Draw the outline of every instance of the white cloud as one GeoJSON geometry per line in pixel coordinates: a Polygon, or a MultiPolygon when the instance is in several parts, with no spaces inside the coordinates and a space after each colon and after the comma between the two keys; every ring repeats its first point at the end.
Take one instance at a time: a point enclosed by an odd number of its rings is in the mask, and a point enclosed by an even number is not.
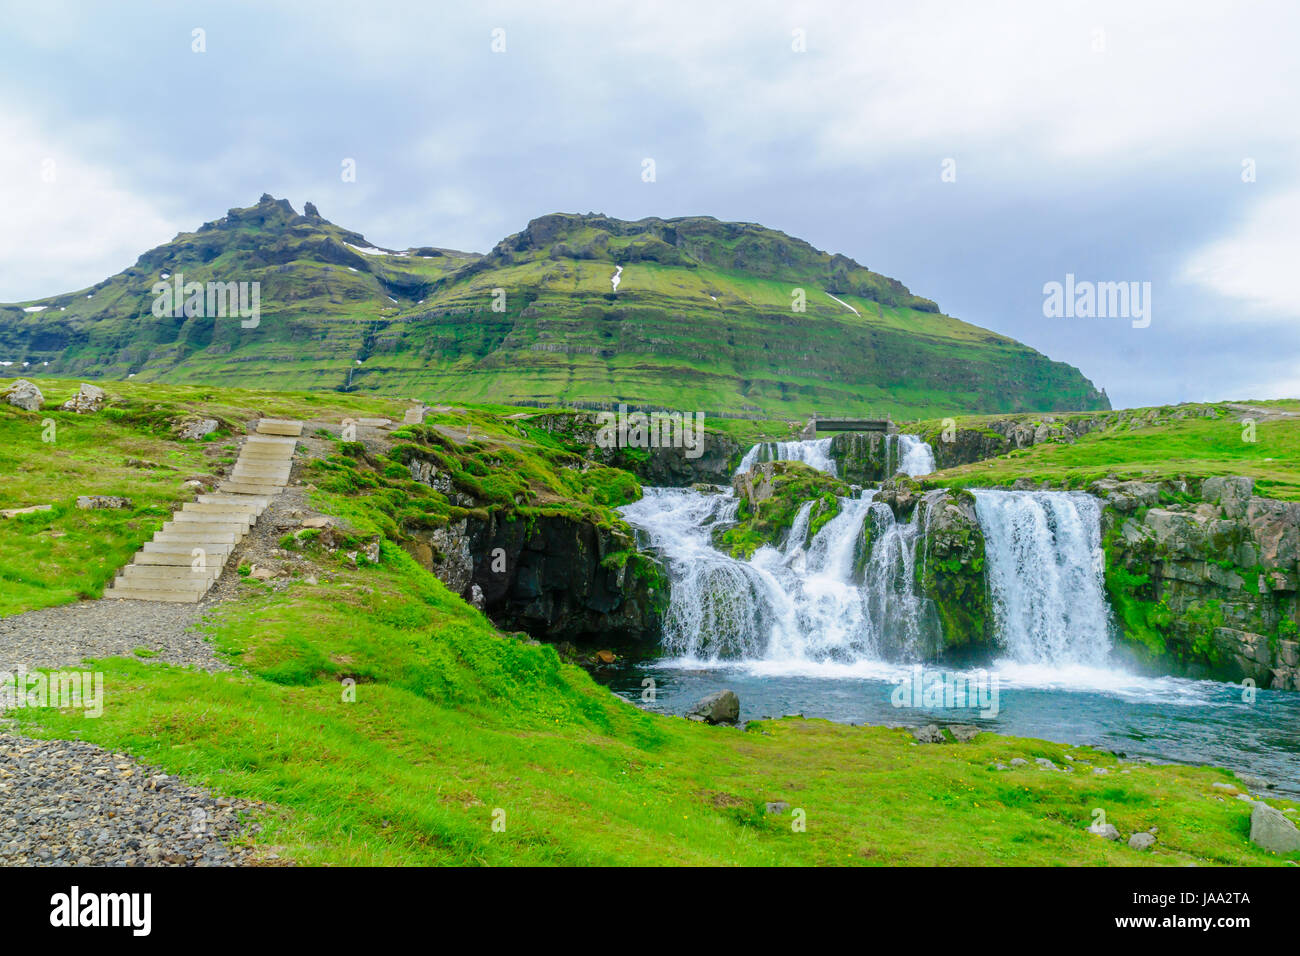
{"type": "Polygon", "coordinates": [[[0,301],[19,301],[68,291],[97,282],[134,262],[140,253],[171,238],[181,229],[150,202],[115,185],[113,174],[90,159],[68,150],[66,140],[11,110],[0,108],[0,141],[7,145],[0,153],[0,275],[0,301]]]}
{"type": "MultiPolygon", "coordinates": [[[[1300,189],[1264,198],[1255,205],[1245,219],[1227,235],[1200,248],[1187,259],[1182,269],[1181,278],[1214,293],[1244,303],[1259,316],[1300,317],[1300,292],[1295,281],[1296,264],[1300,259],[1300,189]]],[[[1243,184],[1240,188],[1247,190],[1256,187],[1243,184]]]]}

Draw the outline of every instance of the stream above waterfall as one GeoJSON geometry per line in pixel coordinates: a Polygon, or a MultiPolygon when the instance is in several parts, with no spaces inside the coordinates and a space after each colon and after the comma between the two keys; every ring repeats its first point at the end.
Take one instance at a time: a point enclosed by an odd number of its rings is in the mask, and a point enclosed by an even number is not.
{"type": "MultiPolygon", "coordinates": [[[[1097,500],[1078,492],[975,490],[975,511],[985,541],[987,582],[995,625],[992,652],[948,654],[940,664],[932,661],[943,640],[933,602],[916,587],[917,563],[927,561],[926,499],[903,521],[868,488],[840,500],[839,513],[808,537],[810,502],[801,507],[785,539],[759,548],[745,561],[715,548],[712,533],[735,522],[739,503],[732,489],[645,488],[643,499],[620,509],[641,540],[664,560],[673,587],[659,655],[624,663],[607,675],[613,690],[650,709],[680,714],[708,693],[727,687],[740,695],[742,719],[799,714],[844,722],[881,724],[968,723],[1005,733],[1097,746],[1158,761],[1216,765],[1263,776],[1288,792],[1300,794],[1300,693],[1256,690],[1252,701],[1238,684],[1133,674],[1115,649],[1118,630],[1105,595],[1097,500]],[[918,663],[929,676],[993,675],[999,704],[991,711],[949,707],[896,706],[896,689],[908,681],[918,663]],[[654,700],[644,699],[645,681],[653,681],[654,700]]],[[[834,474],[828,439],[754,446],[744,461],[797,460],[834,474]]],[[[897,472],[927,473],[934,465],[930,449],[913,436],[897,436],[897,472]]]]}

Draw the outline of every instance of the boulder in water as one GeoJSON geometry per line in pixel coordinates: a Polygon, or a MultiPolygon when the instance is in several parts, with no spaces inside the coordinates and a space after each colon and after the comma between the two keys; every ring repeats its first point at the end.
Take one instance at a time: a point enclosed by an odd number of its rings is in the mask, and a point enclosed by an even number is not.
{"type": "Polygon", "coordinates": [[[27,411],[37,411],[41,408],[44,398],[38,387],[33,383],[23,379],[19,379],[11,384],[2,394],[6,401],[10,404],[27,411]]]}
{"type": "Polygon", "coordinates": [[[1261,802],[1256,802],[1250,818],[1250,841],[1263,849],[1276,853],[1290,853],[1300,851],[1300,830],[1278,810],[1261,802]]]}
{"type": "Polygon", "coordinates": [[[733,725],[739,721],[739,700],[737,695],[728,688],[708,695],[702,699],[689,710],[686,716],[690,719],[716,725],[720,724],[733,725]]]}

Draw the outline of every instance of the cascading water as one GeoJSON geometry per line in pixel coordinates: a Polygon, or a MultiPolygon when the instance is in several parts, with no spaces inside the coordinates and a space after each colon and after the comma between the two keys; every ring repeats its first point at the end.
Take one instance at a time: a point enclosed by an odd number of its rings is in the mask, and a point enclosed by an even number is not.
{"type": "Polygon", "coordinates": [[[1016,662],[1060,667],[1074,665],[1098,667],[1105,665],[1111,642],[1111,615],[1105,599],[1103,577],[1104,560],[1100,543],[1100,504],[1084,493],[975,490],[976,512],[984,534],[989,583],[993,598],[998,639],[1016,662]]]}
{"type": "Polygon", "coordinates": [[[749,470],[755,463],[767,461],[797,461],[802,462],[817,470],[833,475],[837,474],[836,465],[829,455],[832,438],[790,442],[771,442],[756,444],[748,450],[734,473],[739,474],[749,470]]]}
{"type": "Polygon", "coordinates": [[[915,547],[921,523],[897,523],[888,507],[873,501],[874,492],[840,500],[840,511],[808,541],[812,502],[802,505],[781,548],[761,546],[748,562],[736,559],[712,547],[713,530],[735,519],[737,503],[730,491],[706,494],[694,490],[646,488],[644,499],[621,509],[626,518],[666,560],[673,587],[664,629],[664,650],[672,655],[699,661],[760,661],[772,665],[837,664],[918,658],[938,645],[938,621],[930,602],[915,591],[915,547]],[[867,556],[865,530],[874,543],[867,556]]]}
{"type": "Polygon", "coordinates": [[[896,437],[898,453],[896,471],[911,477],[919,477],[930,474],[936,469],[931,446],[916,435],[899,433],[896,437]]]}

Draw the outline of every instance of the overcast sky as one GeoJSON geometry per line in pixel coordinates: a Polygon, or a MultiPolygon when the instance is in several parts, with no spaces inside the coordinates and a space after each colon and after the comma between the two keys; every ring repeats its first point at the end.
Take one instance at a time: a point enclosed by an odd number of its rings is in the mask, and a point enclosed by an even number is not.
{"type": "Polygon", "coordinates": [[[700,214],[764,223],[896,278],[959,318],[1008,334],[1083,370],[1118,407],[1187,400],[1300,396],[1300,148],[1300,5],[1292,3],[741,3],[595,3],[169,2],[64,3],[0,3],[0,301],[20,301],[86,286],[131,264],[141,252],[270,191],[394,249],[426,244],[482,251],[547,211],[601,212],[622,218],[700,214]],[[1043,286],[1070,273],[1080,280],[1151,282],[1151,325],[1136,329],[1128,318],[1045,318],[1043,286]],[[341,180],[345,159],[356,161],[356,182],[341,180]],[[642,181],[644,159],[655,160],[655,182],[642,181]]]}

